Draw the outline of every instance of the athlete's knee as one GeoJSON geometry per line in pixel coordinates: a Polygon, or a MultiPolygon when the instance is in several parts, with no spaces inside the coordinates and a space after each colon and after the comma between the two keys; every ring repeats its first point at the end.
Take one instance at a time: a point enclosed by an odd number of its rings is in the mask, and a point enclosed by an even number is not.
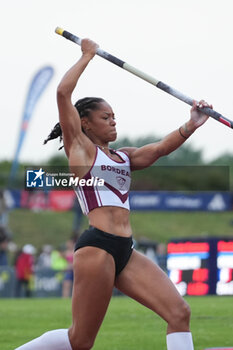
{"type": "Polygon", "coordinates": [[[182,328],[185,327],[189,327],[191,312],[189,305],[183,300],[182,301],[173,307],[172,310],[169,322],[168,323],[177,327],[177,326],[182,328]]]}

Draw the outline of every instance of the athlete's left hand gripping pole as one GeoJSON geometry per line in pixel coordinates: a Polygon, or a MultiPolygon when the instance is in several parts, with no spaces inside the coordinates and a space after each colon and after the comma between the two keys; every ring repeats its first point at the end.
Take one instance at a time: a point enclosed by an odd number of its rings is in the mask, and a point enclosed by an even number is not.
{"type": "MultiPolygon", "coordinates": [[[[185,95],[159,80],[158,80],[123,61],[118,58],[99,48],[98,47],[96,54],[116,65],[150,83],[160,89],[175,97],[180,100],[192,106],[194,99],[191,98],[185,95]]],[[[219,113],[208,107],[205,107],[199,110],[203,111],[202,112],[210,116],[216,120],[229,127],[233,129],[233,121],[223,116],[219,113]]],[[[58,26],[55,30],[56,33],[77,44],[81,46],[82,39],[59,27],[58,26]]]]}

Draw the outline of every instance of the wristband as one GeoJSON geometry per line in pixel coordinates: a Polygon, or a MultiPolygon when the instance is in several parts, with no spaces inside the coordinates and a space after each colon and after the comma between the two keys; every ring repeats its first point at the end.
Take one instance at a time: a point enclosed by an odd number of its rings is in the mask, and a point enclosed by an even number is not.
{"type": "Polygon", "coordinates": [[[189,136],[186,137],[181,131],[182,125],[179,129],[179,132],[181,136],[185,139],[187,139],[189,136]]]}

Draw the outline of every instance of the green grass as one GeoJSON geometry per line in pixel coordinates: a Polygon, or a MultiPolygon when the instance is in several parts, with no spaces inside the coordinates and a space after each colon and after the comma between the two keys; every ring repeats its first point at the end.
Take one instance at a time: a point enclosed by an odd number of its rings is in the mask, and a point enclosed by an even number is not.
{"type": "MultiPolygon", "coordinates": [[[[113,297],[104,321],[99,333],[93,350],[139,350],[166,349],[165,337],[166,329],[166,324],[158,316],[134,301],[126,297],[113,297]]],[[[70,311],[71,307],[71,301],[62,299],[0,299],[0,348],[6,350],[11,350],[25,342],[40,335],[46,331],[59,328],[67,328],[70,324],[71,315],[70,311]]],[[[232,310],[233,302],[231,297],[188,297],[186,299],[190,305],[192,310],[192,320],[191,325],[195,347],[195,350],[202,350],[209,347],[218,347],[222,346],[226,347],[233,346],[233,315],[232,310]]]]}
{"type": "Polygon", "coordinates": [[[11,212],[9,218],[9,227],[13,234],[13,238],[15,242],[21,246],[27,243],[31,243],[39,248],[44,244],[52,244],[56,246],[64,242],[71,236],[72,232],[73,212],[64,212],[64,213],[48,211],[34,212],[29,210],[23,209],[18,209],[11,212]]]}
{"type": "MultiPolygon", "coordinates": [[[[233,235],[233,212],[221,212],[217,213],[205,212],[158,212],[131,212],[131,222],[135,239],[145,238],[166,243],[169,239],[174,238],[194,236],[228,236],[233,235]]],[[[11,211],[9,219],[9,226],[13,234],[14,241],[20,246],[27,243],[33,243],[38,249],[45,243],[57,246],[66,241],[72,234],[73,212],[62,212],[42,211],[37,213],[23,209],[11,211]]],[[[82,229],[87,226],[87,220],[84,218],[82,229]]]]}
{"type": "Polygon", "coordinates": [[[134,233],[137,238],[144,236],[150,239],[153,239],[165,243],[172,238],[178,238],[194,236],[204,237],[209,236],[233,236],[233,212],[157,212],[133,212],[131,218],[132,225],[134,233]]]}

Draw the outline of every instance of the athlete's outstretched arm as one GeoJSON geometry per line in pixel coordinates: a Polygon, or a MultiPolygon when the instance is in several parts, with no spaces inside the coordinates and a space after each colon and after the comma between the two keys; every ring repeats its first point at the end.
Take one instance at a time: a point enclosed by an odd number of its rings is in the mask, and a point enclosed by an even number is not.
{"type": "Polygon", "coordinates": [[[204,101],[196,102],[195,100],[191,110],[191,116],[190,120],[178,129],[172,132],[165,137],[160,141],[155,143],[149,144],[139,148],[123,148],[122,150],[126,151],[129,155],[131,163],[132,170],[137,170],[145,168],[153,164],[157,159],[161,157],[169,154],[179,148],[196,129],[205,123],[208,118],[208,116],[200,112],[197,108],[208,107],[213,108],[204,101]]]}
{"type": "Polygon", "coordinates": [[[61,81],[57,89],[57,102],[58,106],[60,123],[62,130],[65,148],[67,155],[69,155],[69,151],[74,141],[79,141],[79,138],[84,136],[81,129],[81,123],[80,118],[78,112],[72,103],[71,98],[72,94],[81,75],[87,66],[90,61],[94,56],[99,45],[88,39],[83,39],[81,47],[82,49],[82,55],[78,62],[72,66],[64,76],[61,81]]]}

